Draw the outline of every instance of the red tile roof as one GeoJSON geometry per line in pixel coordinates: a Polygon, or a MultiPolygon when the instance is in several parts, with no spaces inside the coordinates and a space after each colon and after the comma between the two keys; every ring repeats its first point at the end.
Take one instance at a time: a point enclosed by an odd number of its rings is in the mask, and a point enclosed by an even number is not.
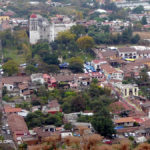
{"type": "Polygon", "coordinates": [[[19,84],[18,88],[19,86],[19,89],[23,90],[28,88],[28,84],[26,83],[23,83],[19,84]]]}
{"type": "Polygon", "coordinates": [[[98,60],[93,60],[91,61],[95,64],[104,63],[102,62],[107,63],[104,59],[100,59],[98,60]]]}
{"type": "Polygon", "coordinates": [[[10,106],[5,105],[4,108],[5,113],[14,113],[21,112],[22,109],[20,108],[14,108],[10,106]]]}
{"type": "Polygon", "coordinates": [[[41,127],[35,127],[37,128],[33,128],[34,132],[39,136],[43,137],[47,137],[52,135],[52,132],[45,131],[47,132],[43,131],[43,128],[41,127]]]}
{"type": "Polygon", "coordinates": [[[30,81],[30,77],[28,76],[15,76],[13,77],[6,77],[2,78],[2,83],[4,84],[8,84],[21,83],[29,82],[30,81]]]}
{"type": "Polygon", "coordinates": [[[124,110],[130,110],[132,109],[128,107],[128,105],[120,101],[116,102],[115,102],[110,105],[111,110],[112,108],[113,113],[119,113],[124,110]]]}
{"type": "Polygon", "coordinates": [[[52,78],[47,74],[43,74],[43,78],[52,78]]]}
{"type": "Polygon", "coordinates": [[[26,122],[25,122],[23,117],[13,113],[13,114],[8,115],[8,125],[9,125],[12,132],[14,133],[19,131],[20,132],[29,133],[28,128],[26,124],[26,122]]]}
{"type": "Polygon", "coordinates": [[[122,117],[124,118],[120,118],[114,121],[116,123],[124,123],[131,122],[135,122],[135,120],[131,117],[122,117]]]}
{"type": "Polygon", "coordinates": [[[37,15],[35,14],[33,14],[29,17],[32,18],[37,18],[37,15]]]}
{"type": "Polygon", "coordinates": [[[121,52],[136,52],[136,49],[135,48],[125,47],[123,48],[118,48],[118,51],[121,52]]]}
{"type": "Polygon", "coordinates": [[[102,73],[98,72],[93,72],[89,73],[90,76],[95,77],[104,77],[104,75],[102,73]]]}
{"type": "Polygon", "coordinates": [[[108,64],[101,64],[101,68],[108,73],[114,73],[119,72],[117,70],[108,64]]]}

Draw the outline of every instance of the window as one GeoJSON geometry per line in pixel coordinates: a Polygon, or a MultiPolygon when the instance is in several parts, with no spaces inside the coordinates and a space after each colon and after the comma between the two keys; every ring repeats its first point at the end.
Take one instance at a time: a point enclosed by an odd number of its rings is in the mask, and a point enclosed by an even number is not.
{"type": "Polygon", "coordinates": [[[125,97],[127,94],[127,89],[125,89],[125,97]]]}
{"type": "Polygon", "coordinates": [[[45,129],[45,132],[49,130],[47,129],[45,129]]]}
{"type": "Polygon", "coordinates": [[[137,90],[135,87],[135,93],[136,95],[137,90]]]}

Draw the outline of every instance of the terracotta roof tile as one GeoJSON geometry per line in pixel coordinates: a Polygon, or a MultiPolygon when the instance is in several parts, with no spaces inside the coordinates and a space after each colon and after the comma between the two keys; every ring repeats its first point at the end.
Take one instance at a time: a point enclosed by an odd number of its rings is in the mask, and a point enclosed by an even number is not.
{"type": "Polygon", "coordinates": [[[118,48],[118,51],[121,52],[136,52],[136,49],[135,48],[125,47],[123,48],[118,48]]]}
{"type": "Polygon", "coordinates": [[[13,114],[8,115],[8,123],[12,132],[15,133],[17,131],[23,131],[24,133],[28,133],[28,131],[29,133],[28,128],[25,122],[23,117],[13,113],[13,114]]]}
{"type": "Polygon", "coordinates": [[[135,120],[131,117],[123,117],[125,118],[120,118],[114,121],[116,123],[122,123],[131,122],[135,122],[135,120]]]}
{"type": "Polygon", "coordinates": [[[22,109],[20,108],[14,108],[10,106],[5,105],[4,108],[5,113],[12,113],[21,112],[22,109]]]}
{"type": "Polygon", "coordinates": [[[5,84],[11,84],[18,83],[22,83],[25,82],[23,83],[28,82],[30,81],[30,77],[28,76],[15,76],[13,77],[6,77],[2,78],[2,83],[5,84]]]}

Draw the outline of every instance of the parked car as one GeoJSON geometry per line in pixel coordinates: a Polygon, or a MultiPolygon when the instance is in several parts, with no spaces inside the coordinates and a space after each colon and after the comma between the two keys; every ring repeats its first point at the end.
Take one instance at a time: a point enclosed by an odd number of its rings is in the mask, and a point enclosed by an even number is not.
{"type": "Polygon", "coordinates": [[[128,132],[129,136],[131,136],[135,137],[135,133],[133,133],[129,132],[129,134],[128,132]]]}
{"type": "Polygon", "coordinates": [[[129,136],[128,133],[124,133],[124,136],[127,137],[129,136]]]}
{"type": "Polygon", "coordinates": [[[7,128],[4,126],[2,126],[2,130],[5,130],[7,128]]]}
{"type": "Polygon", "coordinates": [[[73,136],[81,137],[80,136],[80,134],[78,134],[74,133],[73,136]]]}
{"type": "Polygon", "coordinates": [[[112,144],[112,141],[108,139],[105,139],[104,138],[103,143],[108,144],[112,144]]]}
{"type": "Polygon", "coordinates": [[[112,134],[112,138],[118,138],[119,137],[118,134],[112,134]]]}

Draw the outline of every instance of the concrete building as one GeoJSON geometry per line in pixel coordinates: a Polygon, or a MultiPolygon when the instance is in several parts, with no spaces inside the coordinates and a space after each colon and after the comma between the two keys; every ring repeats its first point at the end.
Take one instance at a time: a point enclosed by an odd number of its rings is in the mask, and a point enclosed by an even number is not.
{"type": "Polygon", "coordinates": [[[148,5],[149,7],[150,5],[147,1],[124,1],[122,2],[118,2],[114,3],[116,4],[116,6],[120,8],[120,7],[123,8],[128,8],[133,9],[139,6],[143,6],[145,10],[149,10],[149,9],[148,5]]]}
{"type": "Polygon", "coordinates": [[[7,21],[9,21],[10,17],[9,19],[9,16],[0,16],[0,22],[7,21]]]}
{"type": "Polygon", "coordinates": [[[43,76],[43,74],[41,73],[35,73],[37,74],[32,74],[31,77],[31,82],[36,83],[44,84],[45,82],[43,76]]]}
{"type": "Polygon", "coordinates": [[[111,80],[111,79],[115,80],[119,80],[122,81],[124,77],[124,72],[123,71],[118,69],[118,70],[112,67],[111,65],[107,64],[103,64],[100,66],[101,70],[102,72],[103,70],[105,77],[106,75],[107,80],[111,80]]]}
{"type": "Polygon", "coordinates": [[[74,25],[76,24],[70,20],[65,19],[65,17],[60,19],[60,18],[57,17],[59,21],[59,22],[54,20],[53,22],[53,19],[51,23],[45,18],[39,15],[33,14],[30,17],[29,22],[29,26],[30,42],[31,44],[35,44],[40,40],[47,40],[50,44],[50,42],[54,41],[57,36],[59,32],[64,31],[69,29],[74,25]]]}
{"type": "Polygon", "coordinates": [[[119,57],[124,58],[132,59],[136,59],[137,57],[137,52],[135,48],[125,47],[123,48],[118,48],[118,53],[119,57]]]}
{"type": "Polygon", "coordinates": [[[116,82],[115,87],[118,88],[121,93],[123,97],[136,96],[138,96],[138,93],[139,89],[137,85],[135,84],[127,84],[117,83],[116,82]]]}

